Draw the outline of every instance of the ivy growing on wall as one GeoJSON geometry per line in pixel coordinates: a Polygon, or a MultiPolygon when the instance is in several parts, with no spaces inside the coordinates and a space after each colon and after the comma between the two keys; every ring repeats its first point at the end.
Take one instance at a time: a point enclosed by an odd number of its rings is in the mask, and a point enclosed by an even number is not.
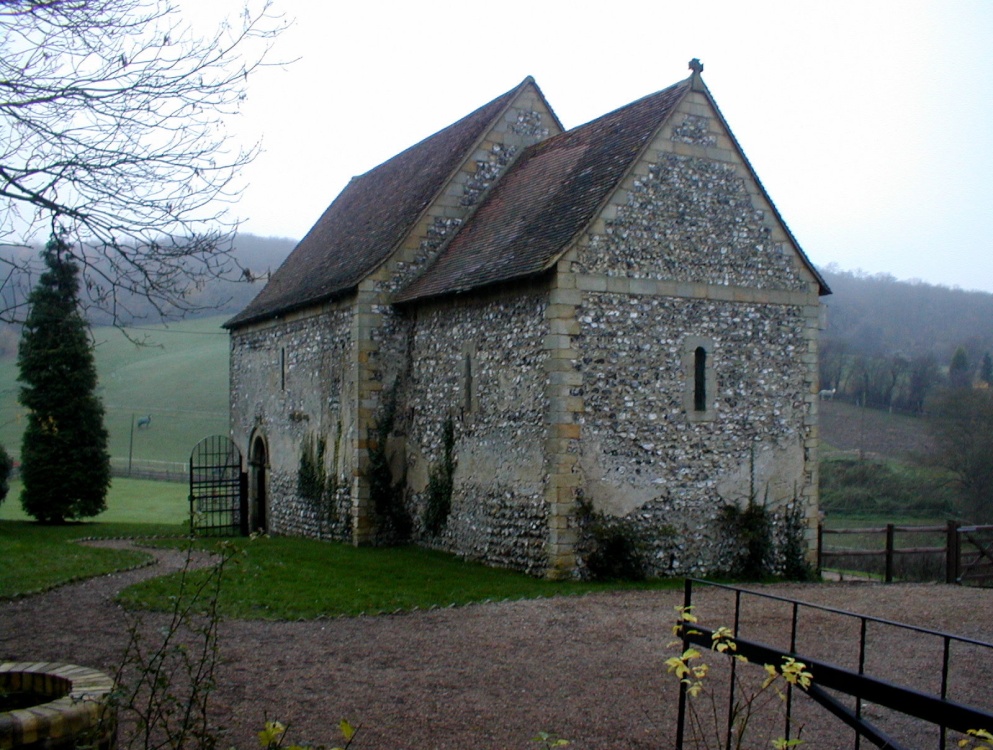
{"type": "Polygon", "coordinates": [[[772,575],[774,566],[773,517],[764,504],[759,504],[752,496],[744,508],[731,504],[723,505],[718,516],[719,527],[729,553],[726,572],[733,577],[749,580],[759,580],[772,575]]]}
{"type": "Polygon", "coordinates": [[[297,481],[297,494],[310,505],[318,522],[319,527],[318,532],[321,537],[333,530],[338,521],[337,499],[339,488],[337,469],[339,461],[341,438],[341,424],[339,420],[336,427],[330,473],[326,465],[327,439],[323,436],[307,435],[301,447],[297,481]]]}
{"type": "Polygon", "coordinates": [[[719,529],[725,551],[725,573],[735,578],[758,580],[776,575],[791,580],[811,580],[815,574],[806,559],[806,522],[802,503],[798,500],[794,487],[794,498],[778,511],[769,510],[766,502],[758,503],[755,483],[755,457],[753,448],[750,459],[750,485],[748,503],[742,508],[735,504],[723,505],[718,515],[719,529]]]}
{"type": "Polygon", "coordinates": [[[807,543],[806,538],[807,522],[802,503],[795,497],[781,512],[781,524],[779,545],[782,559],[782,575],[786,580],[806,581],[815,580],[818,575],[807,559],[807,543]]]}
{"type": "Polygon", "coordinates": [[[297,481],[297,493],[301,498],[311,501],[319,501],[323,499],[327,481],[327,472],[325,466],[325,457],[327,442],[323,436],[308,434],[304,439],[301,447],[297,481]]]}
{"type": "Polygon", "coordinates": [[[454,483],[454,475],[456,464],[454,453],[454,421],[450,415],[444,423],[442,439],[443,454],[441,462],[432,468],[426,493],[423,523],[425,533],[430,536],[438,536],[444,530],[450,514],[454,483]]]}
{"type": "Polygon", "coordinates": [[[389,391],[384,391],[379,416],[375,427],[369,430],[368,449],[368,474],[370,494],[376,527],[377,542],[391,544],[401,543],[410,540],[413,525],[411,517],[403,501],[405,478],[401,478],[399,482],[394,483],[387,451],[388,439],[394,428],[397,412],[398,397],[396,383],[389,391]]]}

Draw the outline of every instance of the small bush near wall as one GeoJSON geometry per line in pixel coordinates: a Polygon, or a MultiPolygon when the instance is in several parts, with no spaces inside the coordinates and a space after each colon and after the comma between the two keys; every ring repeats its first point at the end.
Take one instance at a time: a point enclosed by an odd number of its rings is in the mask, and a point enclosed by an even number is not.
{"type": "Polygon", "coordinates": [[[750,580],[758,580],[771,575],[774,567],[773,517],[766,507],[751,499],[743,509],[733,504],[724,505],[720,510],[718,517],[719,530],[724,543],[727,559],[724,572],[732,577],[750,580]]]}
{"type": "Polygon", "coordinates": [[[580,547],[588,577],[594,580],[644,580],[648,575],[651,544],[646,531],[632,519],[613,517],[594,511],[589,504],[580,501],[579,521],[582,535],[580,547]]]}
{"type": "Polygon", "coordinates": [[[751,499],[744,509],[732,504],[724,505],[717,516],[723,549],[724,565],[723,573],[737,579],[758,580],[776,575],[788,580],[804,581],[815,579],[815,572],[807,561],[806,520],[802,504],[795,499],[776,513],[751,499]]]}

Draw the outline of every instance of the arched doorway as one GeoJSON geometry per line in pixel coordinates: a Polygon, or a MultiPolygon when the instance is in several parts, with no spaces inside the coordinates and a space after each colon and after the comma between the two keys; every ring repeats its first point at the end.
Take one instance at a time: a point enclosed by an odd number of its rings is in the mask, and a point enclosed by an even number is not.
{"type": "Polygon", "coordinates": [[[267,481],[268,453],[263,435],[256,435],[252,441],[249,462],[249,501],[250,531],[257,531],[268,532],[268,504],[267,481]]]}

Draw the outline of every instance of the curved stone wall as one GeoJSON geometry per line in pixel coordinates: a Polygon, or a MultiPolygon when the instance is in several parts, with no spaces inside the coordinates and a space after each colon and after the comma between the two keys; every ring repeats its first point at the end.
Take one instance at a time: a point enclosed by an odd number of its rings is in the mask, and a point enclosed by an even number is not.
{"type": "Polygon", "coordinates": [[[0,689],[9,692],[24,691],[53,698],[51,700],[29,708],[0,713],[0,750],[69,750],[83,746],[100,750],[114,750],[116,746],[116,710],[105,702],[114,688],[114,681],[104,673],[85,667],[65,664],[8,662],[0,665],[0,689]]]}

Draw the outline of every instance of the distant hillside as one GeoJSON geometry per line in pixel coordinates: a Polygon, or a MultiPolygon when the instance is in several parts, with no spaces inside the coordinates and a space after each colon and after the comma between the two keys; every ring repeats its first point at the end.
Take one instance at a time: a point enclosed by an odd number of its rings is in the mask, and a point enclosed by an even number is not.
{"type": "Polygon", "coordinates": [[[820,343],[820,388],[836,390],[835,398],[878,408],[919,414],[927,410],[930,398],[949,381],[949,367],[954,356],[958,362],[954,379],[960,384],[990,385],[993,380],[993,294],[918,283],[901,282],[888,275],[867,275],[828,269],[823,273],[834,294],[822,299],[827,308],[827,329],[822,333],[820,343]]]}
{"type": "MultiPolygon", "coordinates": [[[[240,311],[258,294],[271,272],[276,270],[296,244],[296,240],[284,238],[262,237],[249,234],[238,234],[234,242],[234,255],[240,266],[249,270],[253,280],[249,281],[246,277],[233,275],[230,280],[215,279],[191,295],[187,300],[194,306],[203,308],[201,313],[186,316],[191,319],[214,316],[222,314],[229,317],[240,311]]],[[[136,325],[157,324],[161,322],[156,312],[146,301],[133,297],[123,297],[124,304],[135,313],[136,325]]],[[[0,358],[15,355],[20,333],[20,326],[7,325],[0,328],[0,358]]],[[[5,283],[0,291],[0,304],[16,307],[24,291],[24,285],[14,278],[5,283]]],[[[107,316],[95,313],[90,316],[91,324],[98,327],[109,323],[107,316]]]]}
{"type": "MultiPolygon", "coordinates": [[[[230,316],[243,309],[259,292],[267,280],[270,273],[276,270],[296,244],[295,240],[283,238],[261,237],[248,234],[238,234],[234,241],[233,256],[241,267],[248,271],[250,275],[234,276],[227,280],[216,279],[208,283],[201,289],[187,298],[191,305],[203,308],[202,314],[187,315],[192,318],[224,314],[230,316]]],[[[153,310],[139,299],[129,301],[129,308],[135,310],[138,318],[155,323],[159,322],[153,310]]],[[[110,322],[96,317],[91,321],[96,325],[104,325],[110,322]]]]}
{"type": "Polygon", "coordinates": [[[828,309],[828,327],[823,337],[828,340],[848,342],[853,351],[881,355],[901,353],[908,357],[932,353],[940,363],[947,364],[958,346],[965,346],[973,362],[978,362],[982,354],[993,349],[993,293],[955,289],[918,282],[904,282],[883,274],[871,275],[829,269],[821,271],[834,293],[821,299],[828,309]]]}

